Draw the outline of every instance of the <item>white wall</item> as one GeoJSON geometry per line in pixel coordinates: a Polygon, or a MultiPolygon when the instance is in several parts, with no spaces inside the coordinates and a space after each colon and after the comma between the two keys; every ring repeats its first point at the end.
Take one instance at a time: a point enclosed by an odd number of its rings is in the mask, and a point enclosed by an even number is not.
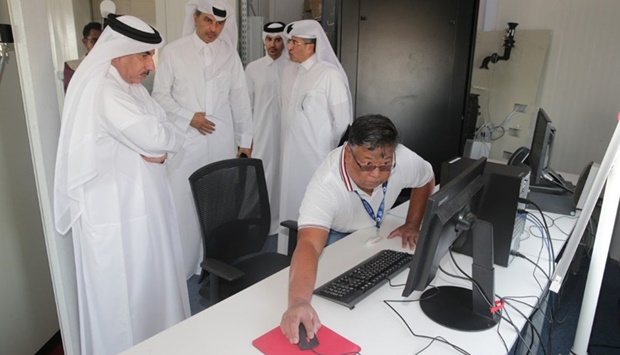
{"type": "MultiPolygon", "coordinates": [[[[0,190],[0,285],[0,336],[1,352],[7,354],[33,354],[43,346],[59,329],[38,200],[30,146],[29,142],[15,52],[10,52],[11,57],[0,79],[0,190]]],[[[10,23],[7,4],[7,0],[0,0],[0,23],[10,23]]]]}
{"type": "Polygon", "coordinates": [[[90,22],[93,21],[101,22],[99,18],[92,16],[92,6],[89,0],[72,0],[73,6],[73,14],[74,18],[73,27],[76,33],[75,38],[76,45],[78,49],[79,57],[83,56],[86,50],[84,46],[81,41],[83,36],[82,34],[82,30],[85,25],[90,22]]]}
{"type": "Polygon", "coordinates": [[[592,0],[588,1],[576,0],[497,0],[497,13],[495,17],[495,29],[499,30],[505,28],[507,22],[518,22],[516,40],[520,29],[548,29],[552,31],[550,49],[544,71],[538,101],[549,115],[557,129],[557,134],[551,161],[551,166],[556,170],[578,174],[586,163],[593,160],[600,162],[606,149],[617,122],[617,114],[620,110],[620,41],[618,41],[618,20],[620,16],[620,0],[592,0]]]}

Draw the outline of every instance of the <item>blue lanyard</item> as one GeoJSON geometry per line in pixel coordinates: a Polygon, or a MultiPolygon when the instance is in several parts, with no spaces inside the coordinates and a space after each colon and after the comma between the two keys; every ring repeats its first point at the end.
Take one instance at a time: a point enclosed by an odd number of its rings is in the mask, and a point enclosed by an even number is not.
{"type": "Polygon", "coordinates": [[[380,205],[377,212],[376,217],[370,204],[356,191],[355,192],[360,199],[366,211],[371,218],[376,224],[376,228],[379,229],[384,215],[384,206],[385,198],[387,187],[388,182],[387,181],[382,184],[383,197],[380,205]]]}

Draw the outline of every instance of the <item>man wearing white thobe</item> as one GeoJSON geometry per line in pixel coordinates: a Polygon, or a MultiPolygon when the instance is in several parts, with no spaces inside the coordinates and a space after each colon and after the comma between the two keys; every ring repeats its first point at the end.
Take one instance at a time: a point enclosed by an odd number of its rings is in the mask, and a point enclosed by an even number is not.
{"type": "Polygon", "coordinates": [[[186,17],[183,30],[183,37],[171,43],[162,51],[155,78],[152,96],[164,107],[170,120],[185,132],[186,141],[181,151],[169,160],[168,170],[178,215],[185,261],[185,271],[188,278],[198,271],[201,253],[201,232],[188,179],[190,175],[200,168],[210,163],[244,154],[250,157],[253,133],[252,114],[243,67],[236,51],[237,43],[237,32],[234,14],[227,0],[191,0],[186,7],[186,17]]]}
{"type": "Polygon", "coordinates": [[[281,154],[280,135],[281,120],[280,107],[280,82],[282,70],[289,63],[288,56],[282,55],[284,47],[283,31],[286,24],[280,22],[270,22],[265,25],[263,31],[263,39],[267,55],[248,64],[245,71],[253,114],[254,136],[252,154],[254,158],[262,159],[269,196],[271,215],[271,223],[270,234],[276,233],[279,225],[280,182],[280,158],[281,154]]]}
{"type": "Polygon", "coordinates": [[[97,44],[80,65],[74,75],[65,100],[56,166],[54,203],[56,228],[62,235],[72,230],[78,297],[81,354],[116,354],[158,333],[190,316],[187,286],[185,281],[177,220],[164,164],[168,156],[181,148],[184,138],[182,132],[167,120],[165,112],[149,95],[140,82],[154,69],[152,55],[164,42],[158,32],[134,16],[116,16],[112,14],[108,16],[108,26],[103,32],[97,44]]]}
{"type": "Polygon", "coordinates": [[[352,103],[346,75],[333,51],[325,33],[318,22],[313,20],[303,20],[286,25],[285,34],[288,40],[287,47],[291,63],[283,72],[281,91],[282,109],[282,174],[280,216],[281,220],[297,220],[302,199],[307,185],[315,171],[326,157],[338,144],[347,127],[352,121],[352,103]]]}

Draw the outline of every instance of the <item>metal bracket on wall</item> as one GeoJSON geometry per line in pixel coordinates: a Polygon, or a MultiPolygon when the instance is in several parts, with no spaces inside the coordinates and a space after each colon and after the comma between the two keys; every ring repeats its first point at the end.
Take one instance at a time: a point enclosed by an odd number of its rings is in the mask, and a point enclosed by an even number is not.
{"type": "Polygon", "coordinates": [[[4,67],[9,58],[9,44],[14,42],[14,41],[10,24],[0,24],[0,79],[1,79],[4,67]]]}
{"type": "Polygon", "coordinates": [[[505,37],[503,45],[504,49],[504,55],[500,57],[497,53],[493,53],[493,54],[484,58],[482,63],[479,69],[489,69],[488,65],[490,61],[492,63],[496,63],[500,60],[507,60],[510,58],[511,50],[514,46],[515,42],[514,37],[516,29],[519,23],[509,22],[508,24],[509,28],[507,29],[507,33],[505,37]]]}

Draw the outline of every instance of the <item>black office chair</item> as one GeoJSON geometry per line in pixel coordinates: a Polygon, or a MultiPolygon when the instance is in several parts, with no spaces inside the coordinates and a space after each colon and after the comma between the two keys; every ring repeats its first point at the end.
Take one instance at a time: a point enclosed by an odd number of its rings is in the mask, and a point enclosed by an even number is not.
{"type": "Polygon", "coordinates": [[[201,227],[203,239],[204,258],[201,264],[202,271],[209,273],[209,284],[200,290],[201,295],[205,295],[207,286],[211,305],[240,291],[290,265],[290,257],[273,252],[260,253],[268,236],[271,216],[262,160],[249,158],[235,158],[212,163],[201,168],[192,174],[189,179],[201,227]]]}

